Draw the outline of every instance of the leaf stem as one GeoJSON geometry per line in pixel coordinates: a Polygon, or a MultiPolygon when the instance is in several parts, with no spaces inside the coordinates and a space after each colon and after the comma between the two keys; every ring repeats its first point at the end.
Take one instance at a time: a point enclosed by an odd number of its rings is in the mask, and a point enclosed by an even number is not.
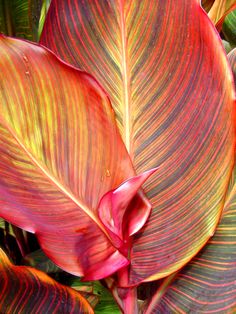
{"type": "Polygon", "coordinates": [[[131,287],[133,288],[118,288],[118,292],[119,296],[122,296],[123,310],[124,314],[138,314],[138,310],[137,293],[137,288],[135,287],[131,287]]]}

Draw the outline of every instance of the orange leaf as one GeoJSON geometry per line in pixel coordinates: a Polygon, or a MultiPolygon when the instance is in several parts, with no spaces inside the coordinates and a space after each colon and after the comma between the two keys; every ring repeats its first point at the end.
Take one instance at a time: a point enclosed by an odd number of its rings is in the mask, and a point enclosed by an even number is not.
{"type": "Polygon", "coordinates": [[[106,94],[95,80],[89,75],[63,63],[47,50],[35,44],[0,36],[1,103],[0,103],[0,213],[3,218],[20,227],[36,234],[43,250],[57,265],[71,273],[81,276],[89,272],[91,279],[103,278],[130,262],[111,244],[109,235],[98,217],[97,208],[100,198],[108,191],[115,188],[128,177],[134,174],[131,162],[116,127],[113,112],[106,94]]]}
{"type": "Polygon", "coordinates": [[[94,311],[86,300],[76,291],[60,284],[42,272],[30,267],[12,265],[5,253],[0,248],[0,307],[1,313],[57,313],[85,313],[92,314],[94,311]]]}

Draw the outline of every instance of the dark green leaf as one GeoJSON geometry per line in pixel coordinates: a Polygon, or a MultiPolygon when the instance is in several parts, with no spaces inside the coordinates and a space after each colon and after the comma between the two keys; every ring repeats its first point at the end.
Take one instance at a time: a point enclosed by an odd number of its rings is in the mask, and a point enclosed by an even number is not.
{"type": "Polygon", "coordinates": [[[232,47],[235,47],[236,45],[236,10],[234,10],[227,15],[223,24],[222,31],[226,40],[229,42],[232,47]]]}
{"type": "Polygon", "coordinates": [[[40,14],[41,10],[42,0],[1,0],[0,5],[0,32],[10,36],[18,37],[36,41],[38,38],[38,27],[40,14]]]}
{"type": "Polygon", "coordinates": [[[24,259],[24,264],[30,266],[47,273],[53,273],[61,271],[63,271],[53,263],[44,253],[41,249],[28,254],[24,259]]]}

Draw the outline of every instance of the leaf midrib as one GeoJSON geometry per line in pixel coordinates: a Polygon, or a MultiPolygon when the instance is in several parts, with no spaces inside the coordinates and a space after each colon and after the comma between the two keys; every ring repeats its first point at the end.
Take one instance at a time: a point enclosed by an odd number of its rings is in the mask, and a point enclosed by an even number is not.
{"type": "Polygon", "coordinates": [[[121,48],[121,65],[123,94],[124,112],[124,142],[127,150],[130,155],[131,153],[131,131],[130,110],[130,94],[129,90],[130,86],[130,80],[128,62],[128,55],[127,44],[126,29],[124,13],[124,4],[123,0],[120,0],[120,6],[119,4],[120,14],[120,23],[121,39],[122,43],[121,48]]]}

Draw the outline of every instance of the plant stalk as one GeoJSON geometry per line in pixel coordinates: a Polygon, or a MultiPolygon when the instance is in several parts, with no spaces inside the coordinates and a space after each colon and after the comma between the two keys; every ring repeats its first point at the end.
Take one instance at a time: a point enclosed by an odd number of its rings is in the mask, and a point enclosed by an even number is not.
{"type": "Polygon", "coordinates": [[[114,298],[117,303],[123,314],[137,314],[139,313],[139,309],[137,295],[137,287],[131,287],[123,288],[123,287],[128,285],[128,277],[129,271],[128,267],[126,267],[118,271],[117,275],[118,281],[114,278],[113,277],[109,277],[104,280],[108,289],[110,290],[114,298]]]}
{"type": "MultiPolygon", "coordinates": [[[[118,287],[117,290],[119,296],[122,301],[123,313],[126,314],[138,314],[139,310],[138,309],[137,288],[138,287],[120,288],[118,287]]],[[[118,276],[119,280],[118,285],[119,286],[123,287],[128,285],[129,267],[126,267],[118,271],[118,276]]]]}
{"type": "Polygon", "coordinates": [[[133,288],[118,288],[118,294],[121,299],[122,299],[122,303],[123,313],[126,314],[138,314],[139,310],[138,312],[137,292],[137,288],[135,287],[131,287],[133,288]]]}

